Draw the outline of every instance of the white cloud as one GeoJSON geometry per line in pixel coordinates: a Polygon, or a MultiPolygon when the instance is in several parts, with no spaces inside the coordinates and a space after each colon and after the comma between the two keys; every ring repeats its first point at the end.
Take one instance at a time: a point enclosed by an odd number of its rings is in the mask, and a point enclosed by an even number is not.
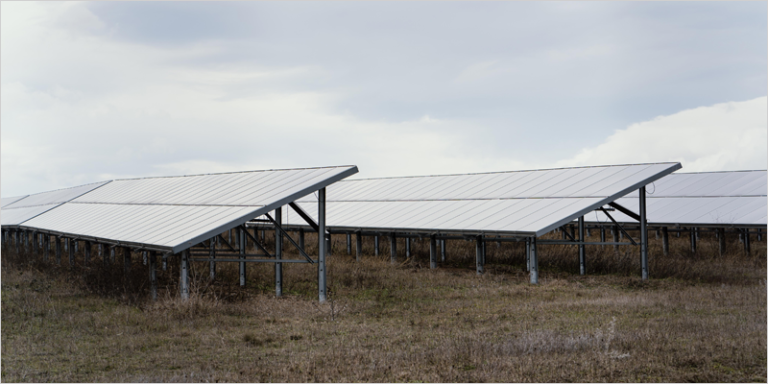
{"type": "Polygon", "coordinates": [[[686,110],[667,116],[661,116],[649,121],[633,124],[625,129],[617,131],[602,143],[594,147],[584,149],[574,157],[556,162],[558,166],[592,165],[671,161],[681,162],[685,172],[757,169],[766,169],[768,158],[768,98],[761,97],[749,101],[724,103],[686,110]]]}

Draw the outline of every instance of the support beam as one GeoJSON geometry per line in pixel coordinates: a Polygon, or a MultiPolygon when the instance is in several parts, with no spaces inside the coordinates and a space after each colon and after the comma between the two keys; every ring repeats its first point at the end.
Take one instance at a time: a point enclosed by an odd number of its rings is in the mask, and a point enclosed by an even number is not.
{"type": "Polygon", "coordinates": [[[116,246],[111,246],[110,249],[110,254],[109,259],[110,263],[114,263],[116,258],[116,246]]]}
{"type": "Polygon", "coordinates": [[[396,249],[397,245],[396,236],[394,232],[393,232],[389,234],[390,242],[390,248],[391,264],[395,264],[397,260],[397,256],[396,249]]]}
{"type": "Polygon", "coordinates": [[[190,250],[188,249],[181,252],[180,263],[180,277],[179,281],[180,295],[182,300],[186,300],[189,299],[189,256],[190,250]]]}
{"type": "Polygon", "coordinates": [[[725,229],[723,228],[718,228],[717,230],[718,236],[719,250],[719,254],[721,257],[725,254],[726,250],[726,242],[725,229]]]}
{"type": "Polygon", "coordinates": [[[305,232],[303,228],[300,228],[299,231],[299,244],[300,248],[305,249],[305,232]]]}
{"type": "Polygon", "coordinates": [[[374,254],[375,256],[379,256],[380,251],[379,242],[379,235],[375,235],[374,238],[374,254]]]}
{"type": "Polygon", "coordinates": [[[532,237],[529,242],[530,248],[530,261],[529,263],[530,267],[530,271],[529,275],[531,284],[538,284],[538,265],[536,243],[536,238],[532,237]]]}
{"type": "Polygon", "coordinates": [[[76,249],[75,246],[78,242],[76,240],[68,239],[68,241],[70,244],[68,250],[69,248],[69,256],[70,268],[74,268],[75,266],[75,253],[76,249]]]}
{"type": "Polygon", "coordinates": [[[148,251],[145,250],[141,252],[142,258],[142,264],[146,266],[147,264],[148,266],[148,251]]]}
{"type": "Polygon", "coordinates": [[[744,236],[743,241],[745,254],[748,256],[752,255],[751,254],[750,237],[750,228],[746,228],[742,231],[744,231],[744,236]]]}
{"type": "Polygon", "coordinates": [[[62,250],[61,237],[55,236],[55,244],[56,264],[61,266],[62,250]]]}
{"type": "Polygon", "coordinates": [[[148,256],[150,287],[151,297],[153,301],[157,301],[157,287],[156,264],[156,251],[150,251],[148,256]]]}
{"type": "Polygon", "coordinates": [[[443,264],[446,260],[446,241],[447,240],[443,239],[441,241],[440,239],[441,251],[441,262],[443,262],[443,264]]]}
{"type": "Polygon", "coordinates": [[[578,249],[579,251],[579,255],[580,275],[585,275],[585,247],[584,243],[585,239],[585,232],[584,217],[580,216],[578,219],[579,241],[578,249]]]}
{"type": "MultiPolygon", "coordinates": [[[[613,241],[616,243],[620,242],[619,236],[619,232],[620,232],[617,225],[614,225],[613,228],[612,232],[613,236],[613,241]]],[[[614,251],[618,253],[618,245],[614,245],[614,251]]]]}
{"type": "Polygon", "coordinates": [[[84,244],[84,263],[86,266],[90,263],[91,255],[91,245],[90,241],[85,241],[84,244]]]}
{"type": "Polygon", "coordinates": [[[478,275],[482,275],[484,272],[484,261],[485,257],[484,252],[485,251],[484,246],[484,240],[483,235],[479,235],[475,237],[476,245],[476,271],[478,275]]]}
{"type": "Polygon", "coordinates": [[[437,243],[436,236],[431,234],[430,239],[429,251],[430,253],[430,269],[435,269],[437,266],[437,243]]]}
{"type": "Polygon", "coordinates": [[[351,233],[346,233],[346,240],[347,250],[347,254],[350,255],[352,254],[352,248],[351,237],[351,233]]]}
{"type": "Polygon", "coordinates": [[[126,274],[130,273],[131,267],[131,252],[130,248],[126,247],[122,247],[124,258],[124,273],[126,274]]]}
{"type": "Polygon", "coordinates": [[[407,259],[411,258],[412,255],[411,250],[411,239],[410,237],[406,237],[405,240],[406,253],[406,257],[407,259]]]}
{"type": "Polygon", "coordinates": [[[530,238],[526,238],[525,243],[525,249],[526,267],[526,271],[530,273],[530,264],[531,258],[530,249],[531,251],[530,242],[530,238]]]}
{"type": "MultiPolygon", "coordinates": [[[[604,226],[601,226],[600,229],[600,242],[604,242],[606,241],[605,238],[606,235],[604,226]]],[[[604,248],[604,245],[601,245],[601,249],[604,248]]]]}
{"type": "Polygon", "coordinates": [[[358,261],[359,263],[362,253],[362,236],[361,232],[357,232],[355,233],[356,241],[356,261],[358,261]]]}
{"type": "Polygon", "coordinates": [[[648,279],[648,249],[646,203],[646,188],[644,186],[639,189],[639,200],[640,236],[640,251],[641,255],[642,277],[643,281],[648,279]]]}
{"type": "MultiPolygon", "coordinates": [[[[275,265],[275,283],[276,297],[282,297],[282,263],[276,262],[275,265]]],[[[275,260],[282,260],[283,236],[283,232],[276,227],[275,232],[275,260]]],[[[274,219],[278,227],[282,225],[282,207],[276,208],[274,213],[275,215],[274,219]]]]}
{"type": "Polygon", "coordinates": [[[216,276],[216,264],[215,260],[216,256],[216,242],[217,238],[216,237],[209,239],[209,255],[211,260],[209,263],[209,276],[210,280],[215,280],[216,276]]]}
{"type": "Polygon", "coordinates": [[[669,253],[669,243],[668,228],[663,226],[661,230],[662,234],[662,241],[663,255],[668,257],[669,253]]]}
{"type": "Polygon", "coordinates": [[[326,276],[325,261],[326,252],[325,247],[326,245],[322,235],[326,232],[326,189],[323,188],[318,191],[318,237],[319,241],[318,250],[318,278],[319,302],[324,302],[327,300],[326,289],[326,276]]]}
{"type": "Polygon", "coordinates": [[[696,245],[697,247],[696,240],[696,236],[694,228],[690,228],[689,232],[690,238],[691,253],[694,254],[696,254],[696,245]]]}
{"type": "MultiPolygon", "coordinates": [[[[245,235],[245,230],[243,226],[238,227],[238,247],[240,255],[240,260],[245,260],[245,257],[247,245],[247,238],[245,235]]],[[[241,287],[246,287],[246,274],[247,270],[246,267],[247,263],[243,262],[239,262],[239,283],[241,287]]]]}

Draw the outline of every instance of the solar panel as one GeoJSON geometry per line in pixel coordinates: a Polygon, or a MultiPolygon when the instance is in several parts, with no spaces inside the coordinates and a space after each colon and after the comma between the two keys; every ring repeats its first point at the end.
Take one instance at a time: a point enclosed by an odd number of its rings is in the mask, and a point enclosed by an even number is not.
{"type": "MultiPolygon", "coordinates": [[[[764,226],[768,224],[768,171],[736,171],[734,172],[680,173],[673,174],[655,182],[647,188],[647,215],[649,224],[675,226],[764,226]]],[[[635,192],[616,201],[636,213],[638,205],[635,192]]],[[[608,222],[608,219],[601,211],[584,218],[592,222],[608,222]]],[[[610,214],[619,222],[628,223],[637,222],[616,210],[610,214]]]]}
{"type": "Polygon", "coordinates": [[[108,181],[88,184],[30,195],[23,198],[2,206],[2,213],[0,220],[0,225],[19,225],[49,210],[57,207],[64,203],[80,196],[108,183],[108,181]]]}
{"type": "MultiPolygon", "coordinates": [[[[54,233],[110,242],[118,242],[125,245],[138,245],[165,251],[179,252],[247,221],[358,172],[355,166],[333,167],[259,171],[185,176],[115,180],[61,205],[56,208],[23,223],[22,227],[37,228],[54,233]]],[[[316,208],[307,211],[315,212],[316,208]]]]}
{"type": "MultiPolygon", "coordinates": [[[[657,180],[681,168],[680,163],[645,164],[587,167],[473,174],[344,180],[329,187],[327,201],[327,225],[336,229],[421,232],[492,233],[526,236],[540,236],[619,197],[657,180]]],[[[287,216],[288,224],[302,225],[304,221],[291,210],[287,216]]],[[[302,206],[311,206],[317,199],[308,195],[297,203],[302,206]]]]}
{"type": "Polygon", "coordinates": [[[4,207],[7,205],[11,204],[24,198],[28,196],[29,195],[25,195],[21,196],[7,197],[0,198],[0,207],[4,207]]]}

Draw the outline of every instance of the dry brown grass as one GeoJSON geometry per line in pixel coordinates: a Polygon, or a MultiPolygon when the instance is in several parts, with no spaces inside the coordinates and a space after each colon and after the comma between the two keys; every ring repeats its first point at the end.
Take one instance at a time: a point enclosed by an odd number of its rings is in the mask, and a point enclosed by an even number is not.
{"type": "MultiPolygon", "coordinates": [[[[305,265],[284,266],[284,298],[274,298],[273,265],[249,265],[248,289],[237,287],[236,265],[220,265],[218,282],[208,283],[205,263],[193,264],[192,298],[184,302],[177,299],[177,260],[171,258],[167,272],[160,272],[161,299],[153,303],[147,299],[146,269],[135,255],[132,272],[126,277],[119,266],[103,267],[99,259],[70,273],[65,256],[62,268],[41,262],[34,256],[4,251],[2,261],[2,381],[473,381],[766,381],[766,243],[753,244],[753,257],[744,256],[737,242],[729,243],[729,254],[718,257],[715,239],[703,238],[697,255],[690,255],[687,237],[673,239],[670,257],[662,257],[656,240],[652,240],[650,266],[652,280],[640,281],[637,248],[615,254],[612,248],[589,247],[587,276],[579,276],[576,249],[559,246],[541,247],[541,285],[528,285],[521,244],[488,245],[487,273],[479,278],[474,271],[474,243],[461,241],[448,242],[448,263],[435,270],[428,270],[426,240],[415,245],[416,258],[391,266],[386,241],[382,241],[382,257],[365,256],[360,264],[346,254],[342,236],[335,236],[334,256],[329,259],[330,302],[317,304],[316,267],[305,265]]],[[[366,238],[365,251],[372,254],[372,242],[366,238]]]]}

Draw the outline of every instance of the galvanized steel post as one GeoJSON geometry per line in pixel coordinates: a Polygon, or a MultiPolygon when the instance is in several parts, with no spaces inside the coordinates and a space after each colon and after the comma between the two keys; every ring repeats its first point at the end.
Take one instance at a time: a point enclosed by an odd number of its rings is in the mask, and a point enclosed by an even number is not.
{"type": "Polygon", "coordinates": [[[585,275],[585,247],[584,243],[585,239],[585,232],[584,217],[580,216],[578,219],[579,243],[578,247],[579,255],[580,275],[585,275]]]}
{"type": "Polygon", "coordinates": [[[209,256],[211,260],[209,262],[209,276],[210,280],[214,280],[216,277],[216,262],[214,261],[216,257],[216,237],[209,239],[209,256]]]}
{"type": "Polygon", "coordinates": [[[359,263],[362,253],[362,236],[361,232],[356,232],[356,261],[358,261],[359,263]]]}
{"type": "MultiPolygon", "coordinates": [[[[239,243],[238,246],[240,255],[239,257],[242,261],[246,259],[245,255],[247,246],[247,238],[242,227],[238,227],[238,239],[239,243]]],[[[239,262],[239,282],[241,287],[246,287],[246,267],[247,263],[243,261],[239,262]]]]}
{"type": "Polygon", "coordinates": [[[663,226],[661,230],[662,234],[662,244],[663,252],[664,256],[668,256],[669,252],[669,243],[668,228],[665,226],[664,228],[663,226]]]}
{"type": "Polygon", "coordinates": [[[126,247],[122,247],[124,258],[124,271],[127,275],[130,272],[131,268],[131,252],[130,248],[126,247]]]}
{"type": "Polygon", "coordinates": [[[33,252],[36,253],[38,252],[38,243],[39,237],[37,233],[36,232],[32,232],[32,242],[33,252]]]}
{"type": "Polygon", "coordinates": [[[431,234],[430,239],[430,268],[434,270],[437,266],[437,260],[436,262],[437,255],[437,251],[436,236],[431,234]]]}
{"type": "Polygon", "coordinates": [[[147,252],[146,250],[141,252],[142,258],[142,264],[144,265],[148,265],[148,250],[147,252]]]}
{"type": "Polygon", "coordinates": [[[150,282],[151,296],[152,300],[157,300],[157,287],[156,264],[156,251],[149,251],[149,276],[150,282]]]}
{"type": "Polygon", "coordinates": [[[695,254],[696,252],[696,237],[695,232],[693,228],[690,228],[689,233],[690,237],[691,253],[695,254]]]}
{"type": "Polygon", "coordinates": [[[114,263],[115,262],[116,254],[116,246],[111,246],[110,249],[110,254],[109,259],[110,263],[114,263]]]}
{"type": "Polygon", "coordinates": [[[60,237],[56,236],[55,236],[55,247],[56,261],[57,265],[61,265],[62,249],[61,241],[60,237]]]}
{"type": "Polygon", "coordinates": [[[48,234],[44,234],[43,238],[44,256],[44,261],[48,261],[49,260],[50,250],[50,235],[48,234]]]}
{"type": "Polygon", "coordinates": [[[411,258],[411,239],[410,237],[406,237],[405,240],[406,254],[406,258],[411,258]]]}
{"type": "Polygon", "coordinates": [[[538,263],[536,241],[536,237],[531,237],[529,242],[530,248],[529,247],[530,261],[529,263],[530,267],[530,284],[538,284],[538,263]]]}
{"type": "Polygon", "coordinates": [[[751,254],[750,239],[750,229],[745,227],[744,232],[744,237],[743,241],[745,254],[748,256],[751,254]]]}
{"type": "Polygon", "coordinates": [[[391,264],[395,264],[397,260],[397,256],[396,249],[397,244],[396,240],[396,236],[394,232],[392,232],[389,237],[390,239],[390,244],[391,264]]]}
{"type": "Polygon", "coordinates": [[[475,241],[476,239],[476,271],[478,275],[483,274],[484,270],[484,264],[483,266],[484,256],[484,240],[482,235],[477,235],[475,241]]]}
{"type": "MultiPolygon", "coordinates": [[[[601,242],[605,242],[606,235],[605,231],[605,227],[603,226],[601,226],[600,229],[600,240],[601,242]]],[[[604,248],[604,245],[601,245],[601,249],[604,248]]]]}
{"type": "Polygon", "coordinates": [[[346,240],[347,250],[347,254],[350,255],[352,254],[351,235],[352,234],[348,232],[347,234],[346,232],[346,240]]]}
{"type": "Polygon", "coordinates": [[[446,261],[446,241],[447,240],[444,239],[440,240],[441,250],[441,261],[444,262],[446,261]]]}
{"type": "Polygon", "coordinates": [[[70,244],[68,248],[69,250],[69,256],[70,268],[74,268],[75,264],[75,246],[78,242],[76,240],[68,239],[68,242],[70,242],[70,244]]]}
{"type": "MultiPolygon", "coordinates": [[[[276,208],[274,213],[275,215],[274,219],[276,224],[275,233],[275,256],[276,260],[282,260],[283,237],[284,237],[282,232],[277,226],[282,226],[282,207],[276,208]]],[[[276,261],[275,266],[275,281],[276,297],[282,297],[282,263],[276,261]]]]}
{"type": "Polygon", "coordinates": [[[327,298],[326,293],[326,268],[325,263],[326,249],[325,251],[326,244],[324,240],[324,234],[326,230],[326,189],[324,187],[318,191],[318,238],[319,242],[318,247],[318,278],[319,302],[325,302],[327,298]]]}
{"type": "Polygon", "coordinates": [[[640,248],[641,254],[642,276],[643,281],[648,279],[648,250],[647,227],[646,204],[646,190],[645,186],[639,189],[639,205],[640,227],[640,248]]]}
{"type": "Polygon", "coordinates": [[[84,262],[86,266],[89,264],[91,256],[91,245],[90,241],[85,241],[84,244],[84,262]]]}
{"type": "Polygon", "coordinates": [[[306,252],[305,241],[305,232],[303,228],[300,228],[299,231],[299,247],[306,252]]]}
{"type": "Polygon", "coordinates": [[[379,246],[379,237],[380,236],[376,235],[374,237],[374,254],[375,256],[379,256],[380,247],[379,246]]]}
{"type": "Polygon", "coordinates": [[[723,228],[718,228],[717,231],[718,235],[719,251],[719,255],[722,256],[725,254],[726,248],[725,229],[723,228]]]}
{"type": "Polygon", "coordinates": [[[530,272],[530,238],[526,238],[525,241],[525,251],[526,267],[526,271],[530,272]]]}
{"type": "MultiPolygon", "coordinates": [[[[619,241],[619,231],[618,226],[614,226],[613,231],[612,229],[613,239],[614,243],[618,243],[619,241]]],[[[618,252],[618,245],[616,244],[614,246],[614,251],[617,252],[618,252]]]]}
{"type": "Polygon", "coordinates": [[[180,263],[180,280],[179,278],[180,295],[182,300],[186,300],[189,299],[189,256],[190,250],[188,249],[181,252],[180,263]]]}

